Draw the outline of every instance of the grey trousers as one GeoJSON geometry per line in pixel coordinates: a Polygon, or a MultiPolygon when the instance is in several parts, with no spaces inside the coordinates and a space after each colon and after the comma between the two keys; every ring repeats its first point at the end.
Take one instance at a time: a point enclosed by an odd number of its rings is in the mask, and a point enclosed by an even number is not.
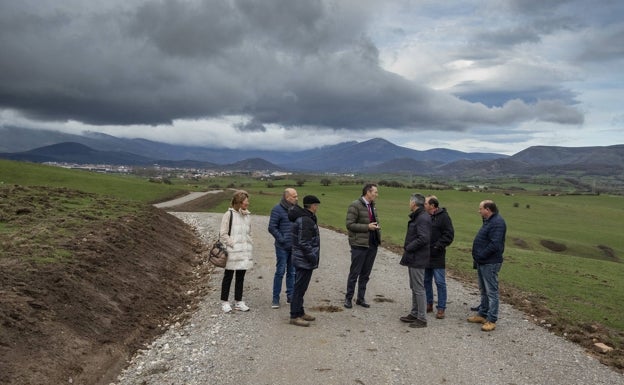
{"type": "Polygon", "coordinates": [[[424,286],[424,278],[425,268],[416,268],[408,267],[410,287],[412,292],[412,306],[411,315],[422,321],[427,322],[426,315],[426,294],[424,286]]]}

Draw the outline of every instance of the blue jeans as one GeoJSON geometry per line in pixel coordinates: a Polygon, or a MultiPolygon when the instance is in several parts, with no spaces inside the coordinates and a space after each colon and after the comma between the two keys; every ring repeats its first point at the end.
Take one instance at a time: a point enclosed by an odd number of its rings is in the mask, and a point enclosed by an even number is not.
{"type": "Polygon", "coordinates": [[[498,320],[499,299],[498,280],[498,274],[503,263],[496,263],[494,264],[483,264],[477,265],[478,280],[481,297],[481,301],[479,311],[479,315],[494,323],[498,320]]]}
{"type": "Polygon", "coordinates": [[[432,281],[435,280],[437,291],[437,308],[442,310],[446,309],[447,295],[447,290],[445,278],[445,269],[441,268],[429,268],[425,269],[424,284],[426,292],[426,296],[427,304],[433,304],[433,292],[432,281]]]}
{"type": "Polygon", "coordinates": [[[295,277],[295,270],[291,262],[291,251],[289,248],[288,250],[277,247],[275,248],[276,258],[276,267],[273,285],[273,294],[272,301],[275,303],[279,303],[280,294],[282,287],[282,281],[285,274],[286,274],[286,293],[288,301],[292,296],[295,277]]]}

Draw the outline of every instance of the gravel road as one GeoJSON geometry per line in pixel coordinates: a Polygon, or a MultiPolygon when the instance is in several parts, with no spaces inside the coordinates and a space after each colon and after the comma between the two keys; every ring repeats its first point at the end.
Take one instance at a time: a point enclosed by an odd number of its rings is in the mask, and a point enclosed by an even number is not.
{"type": "Polygon", "coordinates": [[[172,200],[154,204],[155,207],[162,208],[167,208],[172,207],[186,203],[199,198],[208,194],[213,194],[222,192],[224,190],[212,190],[205,192],[191,192],[181,197],[172,200]]]}
{"type": "MultiPolygon", "coordinates": [[[[357,306],[347,310],[342,307],[350,256],[346,236],[321,228],[321,257],[319,269],[315,270],[305,301],[306,311],[318,318],[307,328],[289,325],[289,309],[284,302],[280,309],[270,309],[274,264],[273,239],[267,231],[268,216],[252,216],[255,266],[246,276],[244,299],[252,309],[246,313],[221,314],[219,292],[223,269],[216,269],[209,279],[213,288],[190,319],[182,325],[174,325],[161,337],[136,355],[114,385],[228,384],[416,384],[624,384],[624,376],[601,364],[576,345],[528,321],[527,316],[502,303],[496,331],[490,333],[480,332],[480,326],[464,321],[471,314],[469,306],[478,302],[478,290],[448,278],[449,300],[446,319],[438,320],[430,316],[427,328],[414,329],[399,321],[399,317],[408,313],[411,303],[407,269],[398,264],[399,255],[383,249],[379,251],[367,293],[371,308],[367,309],[357,306]]],[[[197,229],[207,242],[215,236],[221,214],[207,213],[172,213],[197,229]]]]}

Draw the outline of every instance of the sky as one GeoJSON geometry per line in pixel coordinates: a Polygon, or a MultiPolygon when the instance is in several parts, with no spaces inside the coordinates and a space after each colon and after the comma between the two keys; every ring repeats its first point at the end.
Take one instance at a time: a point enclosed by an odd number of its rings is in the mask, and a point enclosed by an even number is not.
{"type": "Polygon", "coordinates": [[[170,143],[213,147],[298,151],[346,141],[383,138],[401,146],[419,150],[445,148],[468,152],[490,152],[511,155],[531,146],[605,146],[624,142],[624,1],[618,0],[444,0],[110,0],[99,2],[88,0],[0,0],[0,127],[21,127],[77,133],[92,131],[128,138],[141,138],[170,143]]]}

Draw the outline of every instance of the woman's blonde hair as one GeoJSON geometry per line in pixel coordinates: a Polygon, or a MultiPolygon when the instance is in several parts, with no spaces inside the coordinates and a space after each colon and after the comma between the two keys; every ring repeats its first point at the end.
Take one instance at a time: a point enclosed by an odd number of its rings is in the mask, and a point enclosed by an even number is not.
{"type": "Polygon", "coordinates": [[[234,193],[234,194],[231,201],[231,207],[235,209],[235,210],[239,210],[244,200],[249,198],[249,194],[245,191],[243,190],[239,190],[234,193]]]}

